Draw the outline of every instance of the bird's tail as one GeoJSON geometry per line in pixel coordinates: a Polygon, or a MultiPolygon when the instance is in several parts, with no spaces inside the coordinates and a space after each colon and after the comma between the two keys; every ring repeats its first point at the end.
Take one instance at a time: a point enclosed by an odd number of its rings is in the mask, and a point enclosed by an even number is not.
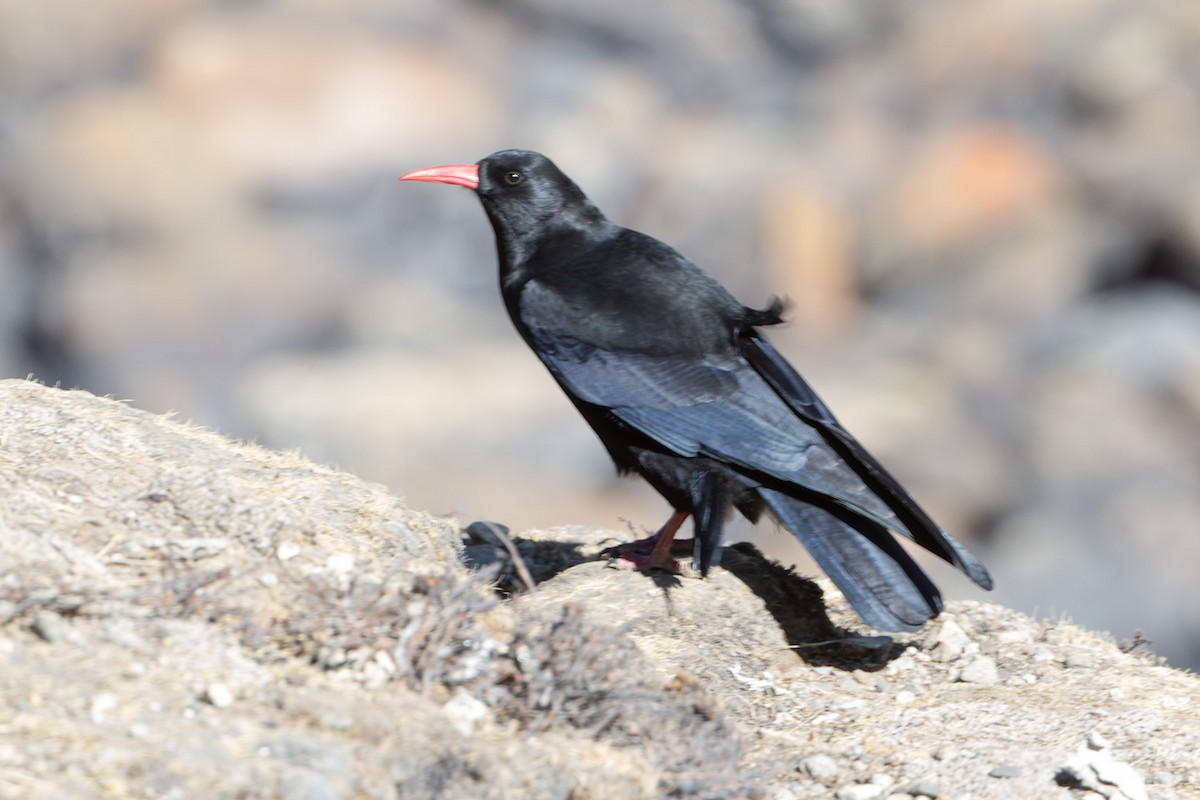
{"type": "MultiPolygon", "coordinates": [[[[768,341],[756,335],[747,335],[741,341],[743,353],[748,360],[793,411],[820,432],[829,446],[849,464],[866,484],[896,515],[901,524],[895,530],[960,569],[980,587],[989,590],[994,586],[991,577],[984,565],[960,543],[934,523],[926,513],[890,473],[840,424],[822,400],[800,375],[783,359],[768,341]]],[[[863,531],[859,522],[849,525],[856,530],[863,531]]]]}
{"type": "Polygon", "coordinates": [[[887,529],[877,523],[837,506],[821,507],[764,486],[757,491],[779,522],[793,533],[842,592],[850,604],[868,625],[882,631],[913,631],[942,610],[940,592],[887,529]]]}

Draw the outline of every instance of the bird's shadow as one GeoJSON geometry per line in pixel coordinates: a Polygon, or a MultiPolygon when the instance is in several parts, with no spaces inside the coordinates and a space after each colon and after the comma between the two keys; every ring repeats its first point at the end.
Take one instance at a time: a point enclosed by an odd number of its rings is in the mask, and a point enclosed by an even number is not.
{"type": "Polygon", "coordinates": [[[768,611],[778,623],[790,648],[805,662],[814,666],[828,666],[846,670],[877,671],[902,654],[909,646],[887,635],[863,634],[839,626],[830,619],[822,590],[816,582],[795,573],[792,569],[766,557],[753,544],[742,542],[724,548],[720,566],[740,580],[763,601],[768,611]]]}
{"type": "MultiPolygon", "coordinates": [[[[866,635],[838,626],[830,619],[821,588],[815,582],[768,558],[749,542],[742,542],[725,547],[719,566],[744,583],[763,603],[779,625],[790,648],[807,664],[847,670],[877,671],[902,654],[909,646],[886,635],[866,635]]],[[[500,539],[482,543],[477,537],[463,549],[463,564],[474,570],[497,569],[496,591],[507,597],[517,596],[565,571],[581,564],[604,559],[589,546],[580,542],[512,537],[502,546],[500,539]],[[513,551],[519,554],[520,559],[512,559],[513,551]]],[[[662,591],[667,602],[672,602],[671,593],[684,588],[684,578],[666,571],[652,571],[641,574],[662,591]]],[[[502,538],[508,538],[506,529],[500,528],[502,538]]],[[[490,523],[493,534],[498,526],[490,523]]]]}

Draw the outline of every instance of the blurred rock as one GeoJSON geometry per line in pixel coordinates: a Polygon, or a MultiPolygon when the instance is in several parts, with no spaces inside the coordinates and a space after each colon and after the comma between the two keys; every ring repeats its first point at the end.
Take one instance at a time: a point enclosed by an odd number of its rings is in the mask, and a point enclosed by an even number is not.
{"type": "Polygon", "coordinates": [[[480,76],[437,43],[362,26],[321,26],[315,18],[296,20],[302,24],[281,26],[271,17],[226,16],[181,28],[158,44],[149,77],[175,115],[195,123],[222,158],[244,181],[297,180],[394,162],[405,153],[438,150],[448,129],[454,131],[461,147],[480,151],[493,143],[486,131],[498,122],[499,100],[480,76]]]}
{"type": "Polygon", "coordinates": [[[985,244],[1019,218],[1049,203],[1056,178],[1055,169],[1034,141],[1019,129],[992,124],[966,125],[935,133],[917,144],[919,148],[897,167],[899,173],[880,187],[882,235],[896,237],[895,253],[919,262],[924,258],[941,255],[952,247],[985,244]]]}
{"type": "Polygon", "coordinates": [[[784,173],[780,175],[778,184],[765,191],[762,226],[764,261],[772,287],[790,302],[789,314],[804,332],[828,336],[845,330],[860,310],[853,262],[852,223],[838,197],[826,188],[799,175],[784,173]]]}

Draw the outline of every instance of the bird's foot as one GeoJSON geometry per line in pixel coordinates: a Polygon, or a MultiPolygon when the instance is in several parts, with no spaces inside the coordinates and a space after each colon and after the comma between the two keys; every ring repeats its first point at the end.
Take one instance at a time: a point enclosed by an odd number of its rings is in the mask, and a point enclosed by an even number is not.
{"type": "Polygon", "coordinates": [[[661,571],[676,575],[683,574],[684,567],[679,561],[670,558],[664,559],[653,559],[647,555],[633,555],[615,558],[608,563],[611,568],[643,572],[661,571]]]}
{"type": "Polygon", "coordinates": [[[601,551],[600,555],[612,559],[610,567],[640,571],[662,570],[680,575],[685,569],[670,554],[682,555],[691,554],[693,547],[693,539],[673,540],[666,549],[659,547],[660,533],[642,539],[609,547],[601,551]]]}
{"type": "Polygon", "coordinates": [[[691,539],[677,540],[674,536],[689,513],[677,510],[663,527],[654,535],[635,541],[607,548],[601,552],[601,556],[613,558],[615,567],[643,571],[658,569],[677,574],[683,572],[680,564],[670,557],[672,552],[689,552],[694,544],[691,539]]]}
{"type": "MultiPolygon", "coordinates": [[[[621,557],[628,554],[643,555],[652,553],[658,544],[662,535],[661,531],[650,536],[633,541],[611,546],[606,548],[600,552],[600,556],[613,557],[621,557]]],[[[693,539],[673,539],[670,545],[670,551],[676,553],[683,554],[691,552],[693,545],[693,539]]]]}

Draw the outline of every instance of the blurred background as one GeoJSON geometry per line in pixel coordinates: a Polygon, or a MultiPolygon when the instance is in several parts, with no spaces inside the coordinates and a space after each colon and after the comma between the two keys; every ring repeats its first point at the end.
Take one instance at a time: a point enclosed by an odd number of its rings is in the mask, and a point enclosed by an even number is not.
{"type": "MultiPolygon", "coordinates": [[[[414,507],[526,528],[578,523],[656,529],[669,511],[646,485],[615,479],[603,450],[511,328],[499,299],[491,227],[467,190],[395,181],[413,167],[475,160],[506,146],[547,152],[615,220],[673,243],[754,306],[776,292],[792,299],[791,325],[770,335],[848,425],[995,573],[997,592],[985,596],[936,566],[933,575],[951,597],[992,598],[1042,616],[1065,616],[1128,640],[1140,628],[1175,665],[1200,667],[1200,21],[1193,0],[936,0],[893,3],[804,0],[390,0],[106,0],[0,0],[0,374],[83,388],[279,448],[292,448],[391,487],[414,507]]],[[[789,563],[800,558],[788,535],[737,528],[789,563]]]]}

